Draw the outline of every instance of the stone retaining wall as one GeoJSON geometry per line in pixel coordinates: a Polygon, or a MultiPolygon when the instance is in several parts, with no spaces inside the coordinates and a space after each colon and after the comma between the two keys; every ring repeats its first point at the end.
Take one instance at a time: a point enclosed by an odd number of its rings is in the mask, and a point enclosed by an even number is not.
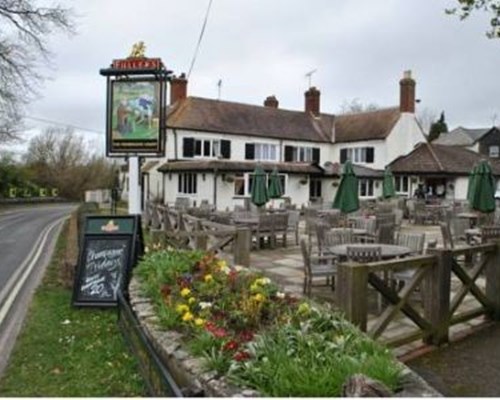
{"type": "MultiPolygon", "coordinates": [[[[158,320],[155,314],[153,305],[142,293],[137,278],[133,277],[129,286],[130,304],[146,335],[176,382],[186,396],[229,397],[262,397],[259,392],[252,390],[239,388],[232,385],[223,377],[217,377],[215,372],[207,372],[203,366],[203,359],[191,356],[183,347],[181,334],[173,331],[165,331],[160,329],[157,324],[158,320]]],[[[397,397],[441,397],[442,395],[430,386],[419,376],[404,365],[403,376],[403,390],[396,393],[397,397]]]]}

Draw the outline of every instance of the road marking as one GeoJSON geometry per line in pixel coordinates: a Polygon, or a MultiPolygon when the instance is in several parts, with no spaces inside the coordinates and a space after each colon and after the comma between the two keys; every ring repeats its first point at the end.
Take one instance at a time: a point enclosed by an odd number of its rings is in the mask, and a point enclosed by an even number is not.
{"type": "Polygon", "coordinates": [[[0,309],[0,325],[2,324],[16,298],[37,262],[46,243],[50,231],[56,226],[69,217],[67,216],[58,219],[44,229],[39,237],[39,240],[37,241],[38,247],[35,254],[33,256],[33,251],[36,247],[34,246],[22,265],[11,278],[0,294],[0,305],[3,301],[3,297],[8,293],[8,296],[0,309]],[[24,272],[20,279],[16,281],[14,288],[10,288],[15,282],[12,278],[19,275],[18,271],[23,271],[24,268],[24,272]],[[31,259],[31,262],[26,267],[26,265],[31,259]]]}

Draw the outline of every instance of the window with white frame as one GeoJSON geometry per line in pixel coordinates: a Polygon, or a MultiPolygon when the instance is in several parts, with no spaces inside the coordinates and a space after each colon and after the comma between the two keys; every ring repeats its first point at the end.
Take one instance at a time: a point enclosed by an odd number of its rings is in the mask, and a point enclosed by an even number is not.
{"type": "Polygon", "coordinates": [[[489,147],[489,157],[496,158],[498,158],[500,155],[500,146],[494,145],[490,146],[489,147]]]}
{"type": "Polygon", "coordinates": [[[276,161],[277,159],[277,147],[275,144],[263,143],[255,143],[254,151],[255,151],[254,155],[254,159],[256,160],[269,161],[276,161]]]}
{"type": "Polygon", "coordinates": [[[178,193],[181,194],[197,194],[197,174],[193,173],[181,173],[180,175],[179,173],[178,186],[178,193]]]}
{"type": "MultiPolygon", "coordinates": [[[[236,174],[234,181],[234,196],[250,196],[252,188],[253,183],[254,175],[253,173],[248,173],[244,174],[236,174]]],[[[278,174],[281,184],[283,192],[284,196],[286,192],[286,174],[278,174]]],[[[269,182],[270,174],[266,174],[266,183],[268,186],[269,182]]]]}
{"type": "Polygon", "coordinates": [[[373,197],[374,195],[374,181],[371,179],[360,179],[359,182],[359,197],[373,197]]]}
{"type": "Polygon", "coordinates": [[[347,159],[354,163],[374,163],[374,147],[353,147],[351,148],[344,148],[340,149],[340,161],[342,165],[347,159]]]}
{"type": "Polygon", "coordinates": [[[398,176],[394,178],[395,180],[395,188],[396,192],[401,193],[408,193],[409,191],[409,180],[408,176],[398,176]]]}
{"type": "Polygon", "coordinates": [[[245,178],[244,174],[236,174],[234,178],[234,195],[237,196],[244,196],[245,194],[245,178]]]}
{"type": "Polygon", "coordinates": [[[194,157],[216,157],[220,156],[220,141],[212,139],[194,139],[194,157]]]}

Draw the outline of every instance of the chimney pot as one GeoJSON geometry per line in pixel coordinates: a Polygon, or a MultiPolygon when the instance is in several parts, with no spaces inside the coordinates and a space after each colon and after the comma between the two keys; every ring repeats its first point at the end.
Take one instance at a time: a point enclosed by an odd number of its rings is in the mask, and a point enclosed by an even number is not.
{"type": "Polygon", "coordinates": [[[403,77],[400,81],[400,111],[402,112],[415,113],[415,88],[416,84],[415,80],[411,77],[411,69],[403,72],[403,77]]]}
{"type": "Polygon", "coordinates": [[[320,92],[317,88],[313,86],[308,89],[304,94],[305,94],[305,112],[311,113],[317,117],[320,113],[320,92]]]}
{"type": "Polygon", "coordinates": [[[274,108],[278,108],[279,104],[278,100],[277,99],[274,95],[267,97],[264,102],[264,106],[267,107],[274,108]]]}
{"type": "Polygon", "coordinates": [[[187,85],[188,81],[187,81],[185,73],[181,73],[180,77],[173,77],[170,83],[170,105],[174,104],[174,103],[187,97],[187,85]]]}

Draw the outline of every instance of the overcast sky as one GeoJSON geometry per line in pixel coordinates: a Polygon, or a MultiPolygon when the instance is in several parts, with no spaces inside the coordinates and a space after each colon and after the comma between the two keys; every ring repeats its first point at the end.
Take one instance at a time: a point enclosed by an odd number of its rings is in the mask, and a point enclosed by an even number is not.
{"type": "MultiPolygon", "coordinates": [[[[278,98],[281,108],[303,110],[304,92],[308,88],[307,72],[316,69],[311,83],[321,90],[321,111],[338,114],[343,103],[356,98],[363,103],[374,103],[381,107],[399,105],[399,81],[404,70],[411,69],[417,84],[418,111],[426,110],[437,115],[444,109],[448,126],[485,127],[500,123],[500,41],[485,38],[489,15],[479,14],[463,22],[456,17],[446,15],[444,10],[456,3],[450,0],[213,0],[208,22],[196,63],[189,79],[188,95],[217,99],[217,81],[222,80],[221,99],[260,105],[266,96],[273,94],[278,98]]],[[[51,38],[51,47],[54,52],[52,78],[41,91],[43,97],[30,106],[29,115],[103,132],[105,125],[105,78],[99,75],[99,68],[108,67],[113,58],[126,58],[133,43],[143,39],[147,47],[146,56],[161,57],[168,68],[177,74],[188,71],[209,0],[75,0],[62,2],[74,8],[77,15],[78,34],[70,38],[63,35],[51,38]]],[[[28,119],[28,126],[42,128],[47,125],[28,119]]],[[[99,134],[86,132],[89,138],[102,138],[99,134]]]]}

